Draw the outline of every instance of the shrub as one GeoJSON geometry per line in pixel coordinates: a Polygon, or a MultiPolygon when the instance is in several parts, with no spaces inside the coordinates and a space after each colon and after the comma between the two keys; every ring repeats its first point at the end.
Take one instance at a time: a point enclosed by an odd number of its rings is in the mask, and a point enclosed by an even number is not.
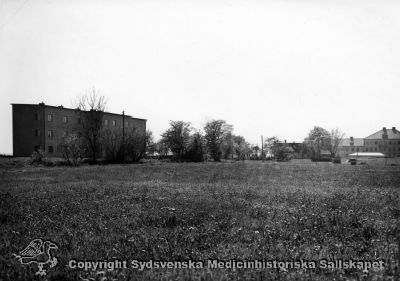
{"type": "Polygon", "coordinates": [[[149,143],[151,139],[151,132],[142,132],[136,129],[133,129],[132,131],[127,134],[125,142],[125,152],[128,159],[129,160],[133,162],[138,162],[142,159],[143,159],[146,153],[146,148],[149,143]]]}
{"type": "Polygon", "coordinates": [[[44,157],[44,151],[41,149],[34,151],[31,156],[31,158],[29,162],[30,165],[35,165],[35,166],[43,162],[44,157]]]}
{"type": "Polygon", "coordinates": [[[107,130],[103,132],[103,138],[102,142],[105,155],[105,162],[113,163],[117,163],[126,160],[133,162],[138,162],[143,159],[146,154],[146,147],[148,146],[152,139],[150,131],[146,132],[143,132],[135,128],[131,130],[126,132],[124,140],[123,139],[122,131],[112,130],[107,130]]]}
{"type": "Polygon", "coordinates": [[[58,148],[61,153],[63,158],[66,160],[69,165],[73,165],[76,166],[81,162],[83,153],[85,149],[84,150],[84,146],[82,138],[81,138],[75,134],[70,134],[62,139],[61,143],[60,143],[58,148]]]}
{"type": "Polygon", "coordinates": [[[102,143],[104,151],[105,157],[105,161],[107,162],[114,163],[121,162],[123,161],[122,136],[122,132],[118,130],[114,130],[106,129],[102,134],[102,143]]]}

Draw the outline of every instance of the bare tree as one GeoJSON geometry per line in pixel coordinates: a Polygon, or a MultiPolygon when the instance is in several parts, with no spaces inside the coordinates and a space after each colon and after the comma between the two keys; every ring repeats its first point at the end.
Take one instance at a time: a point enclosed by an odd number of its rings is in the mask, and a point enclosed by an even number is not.
{"type": "Polygon", "coordinates": [[[341,142],[345,135],[343,132],[342,132],[337,128],[331,131],[331,139],[330,152],[332,156],[336,156],[337,152],[338,152],[338,148],[341,142]]]}
{"type": "Polygon", "coordinates": [[[83,136],[85,137],[87,144],[92,156],[92,160],[95,164],[96,160],[96,153],[99,148],[103,122],[103,117],[107,101],[104,96],[100,96],[95,88],[92,88],[89,92],[77,99],[76,104],[77,109],[79,109],[80,119],[81,124],[83,129],[83,136]]]}

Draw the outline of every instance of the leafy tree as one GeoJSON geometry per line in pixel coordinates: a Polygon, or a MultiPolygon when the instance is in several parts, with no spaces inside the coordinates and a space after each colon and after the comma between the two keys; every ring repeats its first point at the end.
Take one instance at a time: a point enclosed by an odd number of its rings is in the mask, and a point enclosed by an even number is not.
{"type": "Polygon", "coordinates": [[[279,161],[285,161],[290,160],[292,156],[291,153],[291,149],[287,146],[283,144],[279,144],[275,150],[275,153],[274,158],[279,161]]]}
{"type": "Polygon", "coordinates": [[[226,137],[233,131],[233,126],[228,124],[223,120],[214,120],[207,122],[204,128],[206,144],[208,150],[212,158],[216,161],[220,161],[222,156],[223,151],[222,150],[224,141],[230,140],[226,137]]]}
{"type": "Polygon", "coordinates": [[[265,146],[268,150],[271,156],[275,159],[280,161],[284,161],[289,160],[292,156],[292,149],[294,148],[291,148],[289,143],[284,142],[280,141],[278,137],[274,136],[274,137],[267,138],[265,142],[265,146]]]}
{"type": "Polygon", "coordinates": [[[259,146],[257,145],[252,145],[251,148],[252,152],[257,155],[258,155],[259,151],[261,150],[259,146]]]}
{"type": "Polygon", "coordinates": [[[190,145],[189,146],[187,151],[185,155],[185,159],[189,161],[196,162],[200,162],[204,161],[205,151],[205,149],[204,138],[200,132],[195,132],[191,137],[190,145]]]}
{"type": "Polygon", "coordinates": [[[182,160],[188,148],[190,140],[190,136],[191,130],[190,123],[182,121],[170,121],[170,128],[162,134],[162,141],[173,153],[178,160],[182,160]]]}
{"type": "Polygon", "coordinates": [[[261,150],[259,146],[257,145],[252,144],[251,146],[250,144],[250,159],[254,160],[258,160],[261,159],[261,155],[259,155],[261,150]]]}
{"type": "Polygon", "coordinates": [[[322,150],[327,150],[330,152],[331,156],[335,156],[337,154],[338,148],[344,136],[343,132],[336,128],[330,132],[323,128],[316,126],[309,132],[307,137],[304,141],[305,146],[306,146],[310,156],[313,157],[320,157],[322,150]]]}
{"type": "Polygon", "coordinates": [[[322,149],[323,150],[330,150],[331,148],[331,135],[328,131],[321,127],[317,126],[315,126],[309,133],[307,137],[304,141],[307,147],[311,157],[320,157],[322,149]]]}
{"type": "Polygon", "coordinates": [[[155,151],[159,153],[159,155],[163,156],[167,156],[169,152],[169,149],[164,139],[160,139],[155,145],[155,151]]]}
{"type": "Polygon", "coordinates": [[[233,135],[233,144],[235,153],[238,159],[243,160],[245,160],[250,155],[251,151],[250,145],[248,144],[243,136],[239,136],[235,135],[234,137],[233,135]]]}
{"type": "Polygon", "coordinates": [[[277,136],[272,136],[274,137],[266,138],[265,141],[264,147],[268,150],[269,154],[273,157],[277,154],[278,146],[278,145],[280,141],[277,136]]]}
{"type": "Polygon", "coordinates": [[[232,132],[227,132],[223,137],[221,146],[222,156],[223,159],[227,159],[232,158],[233,160],[234,154],[234,149],[233,136],[232,132]]]}

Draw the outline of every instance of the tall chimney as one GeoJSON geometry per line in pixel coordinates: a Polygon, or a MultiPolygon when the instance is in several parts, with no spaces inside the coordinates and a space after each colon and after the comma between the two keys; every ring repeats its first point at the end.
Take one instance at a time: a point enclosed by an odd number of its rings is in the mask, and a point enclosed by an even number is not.
{"type": "Polygon", "coordinates": [[[392,130],[395,135],[397,132],[396,127],[392,127],[392,130]]]}
{"type": "Polygon", "coordinates": [[[387,131],[386,127],[383,127],[383,130],[382,139],[387,139],[388,135],[387,136],[387,131]]]}

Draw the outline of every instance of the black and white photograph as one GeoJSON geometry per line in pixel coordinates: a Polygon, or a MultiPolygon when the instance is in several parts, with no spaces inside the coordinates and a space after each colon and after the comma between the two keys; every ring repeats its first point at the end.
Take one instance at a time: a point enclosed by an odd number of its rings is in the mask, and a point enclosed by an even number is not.
{"type": "Polygon", "coordinates": [[[0,0],[0,238],[0,281],[112,281],[161,280],[165,281],[316,280],[359,281],[400,280],[400,1],[392,0],[131,0],[0,0]]]}

